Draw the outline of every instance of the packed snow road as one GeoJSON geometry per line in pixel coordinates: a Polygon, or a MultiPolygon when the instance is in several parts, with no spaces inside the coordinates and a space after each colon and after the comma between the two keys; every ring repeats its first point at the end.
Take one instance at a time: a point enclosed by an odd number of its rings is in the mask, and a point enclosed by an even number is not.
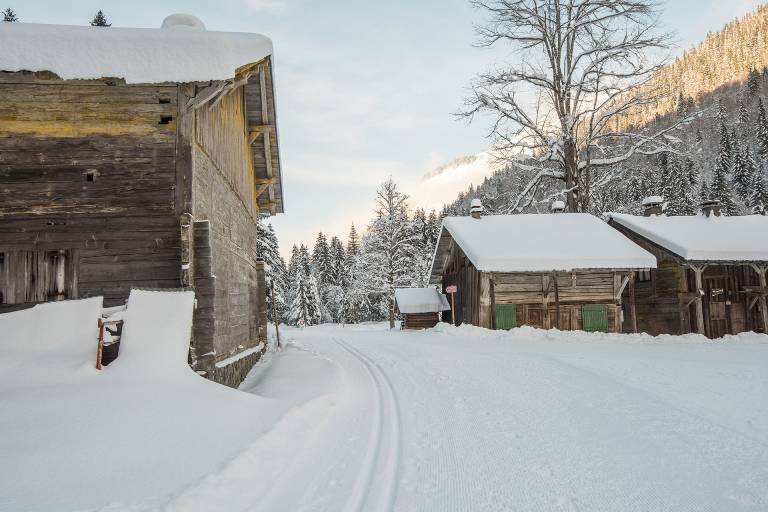
{"type": "Polygon", "coordinates": [[[271,438],[248,452],[218,475],[191,489],[188,499],[176,500],[180,510],[474,511],[571,510],[639,511],[656,510],[767,510],[768,504],[768,347],[763,336],[716,343],[669,337],[661,341],[650,338],[554,333],[522,329],[504,336],[472,328],[446,328],[441,332],[395,332],[324,326],[287,333],[293,341],[273,362],[256,371],[245,388],[257,394],[276,396],[295,393],[297,383],[279,377],[284,356],[311,366],[321,361],[325,371],[292,372],[303,386],[321,385],[319,396],[293,412],[264,437],[271,438]]]}

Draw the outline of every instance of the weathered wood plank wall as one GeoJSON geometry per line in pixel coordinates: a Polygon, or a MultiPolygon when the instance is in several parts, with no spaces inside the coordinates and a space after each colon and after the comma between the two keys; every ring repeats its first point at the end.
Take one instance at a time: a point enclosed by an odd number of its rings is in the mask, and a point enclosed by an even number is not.
{"type": "Polygon", "coordinates": [[[114,305],[124,301],[131,286],[178,287],[178,223],[174,216],[175,162],[175,120],[177,112],[177,86],[138,86],[110,85],[102,81],[65,82],[37,75],[1,73],[0,78],[0,253],[28,254],[32,251],[63,251],[77,276],[67,293],[68,298],[104,295],[106,305],[114,305]]]}

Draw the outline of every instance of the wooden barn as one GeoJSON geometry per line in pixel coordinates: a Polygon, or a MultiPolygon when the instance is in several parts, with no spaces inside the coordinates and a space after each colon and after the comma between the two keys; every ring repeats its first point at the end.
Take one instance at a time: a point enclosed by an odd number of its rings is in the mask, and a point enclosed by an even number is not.
{"type": "Polygon", "coordinates": [[[712,338],[747,331],[767,332],[768,320],[766,274],[768,270],[768,217],[757,215],[727,217],[719,215],[719,206],[714,202],[705,205],[703,215],[667,217],[652,211],[646,216],[610,214],[610,224],[629,238],[652,253],[657,258],[657,268],[636,274],[635,281],[625,291],[625,305],[636,310],[637,325],[635,329],[653,334],[668,334],[700,333],[712,338]]]}
{"type": "Polygon", "coordinates": [[[403,288],[395,290],[395,304],[396,310],[402,317],[401,328],[406,329],[426,329],[431,328],[441,321],[442,313],[451,309],[444,294],[440,293],[436,288],[429,287],[427,288],[403,288]]]}
{"type": "Polygon", "coordinates": [[[431,270],[430,283],[457,286],[455,313],[457,324],[466,323],[494,329],[505,329],[525,325],[548,329],[620,332],[622,328],[621,296],[633,272],[655,267],[655,260],[652,255],[618,233],[605,223],[591,215],[574,213],[482,216],[476,210],[471,217],[448,217],[444,219],[431,270]]]}
{"type": "Polygon", "coordinates": [[[216,381],[236,385],[261,352],[255,349],[266,338],[265,271],[256,251],[257,221],[260,215],[284,211],[273,85],[271,40],[258,34],[208,32],[200,21],[190,15],[171,15],[159,30],[0,23],[0,288],[0,310],[20,309],[44,301],[103,296],[105,306],[124,304],[131,288],[192,288],[197,296],[191,355],[192,367],[216,381]]]}

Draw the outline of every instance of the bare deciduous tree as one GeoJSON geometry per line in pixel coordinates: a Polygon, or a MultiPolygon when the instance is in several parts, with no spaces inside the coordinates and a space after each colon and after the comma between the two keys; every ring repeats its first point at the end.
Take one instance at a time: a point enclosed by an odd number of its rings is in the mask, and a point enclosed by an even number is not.
{"type": "Polygon", "coordinates": [[[667,152],[680,153],[672,132],[698,115],[694,113],[671,126],[649,133],[639,129],[627,129],[618,121],[629,113],[653,105],[661,93],[651,85],[651,77],[661,64],[661,58],[654,62],[651,56],[661,53],[667,46],[670,36],[657,30],[656,4],[650,0],[473,0],[471,4],[489,14],[488,21],[477,28],[480,46],[492,46],[501,43],[510,44],[518,58],[513,62],[478,75],[460,115],[471,120],[478,114],[489,113],[494,119],[491,135],[501,158],[531,177],[508,210],[519,211],[532,204],[545,178],[562,181],[568,211],[588,210],[590,189],[613,179],[612,174],[601,171],[615,168],[634,155],[667,152]]]}

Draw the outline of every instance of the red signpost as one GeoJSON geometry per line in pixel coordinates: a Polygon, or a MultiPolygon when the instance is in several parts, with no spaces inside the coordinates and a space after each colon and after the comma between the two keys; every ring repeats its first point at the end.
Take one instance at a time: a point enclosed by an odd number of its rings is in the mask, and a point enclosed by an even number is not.
{"type": "Polygon", "coordinates": [[[450,285],[445,287],[445,292],[451,294],[451,312],[452,324],[456,326],[455,315],[455,294],[457,291],[457,285],[450,285]]]}

